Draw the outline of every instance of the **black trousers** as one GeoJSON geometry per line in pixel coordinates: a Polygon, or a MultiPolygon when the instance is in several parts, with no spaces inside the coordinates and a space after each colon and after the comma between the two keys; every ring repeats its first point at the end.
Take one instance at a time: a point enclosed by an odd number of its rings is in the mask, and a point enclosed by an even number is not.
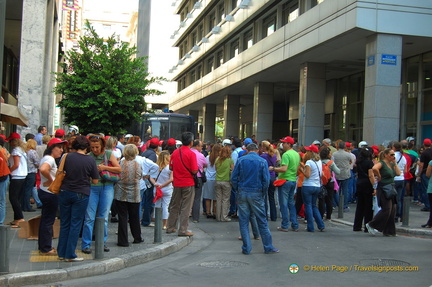
{"type": "Polygon", "coordinates": [[[38,195],[43,205],[42,207],[40,223],[39,228],[38,245],[40,251],[45,253],[50,251],[52,248],[53,226],[57,212],[58,208],[58,196],[54,194],[46,192],[38,188],[38,195]]]}
{"type": "Polygon", "coordinates": [[[378,203],[381,209],[369,223],[371,227],[376,229],[381,232],[385,235],[396,235],[395,221],[394,220],[396,213],[396,199],[394,198],[390,199],[386,199],[384,193],[379,186],[377,190],[378,203]]]}
{"type": "MultiPolygon", "coordinates": [[[[372,207],[373,209],[372,199],[373,187],[369,180],[370,179],[359,179],[357,182],[357,190],[356,194],[357,198],[357,204],[353,228],[354,231],[359,231],[363,228],[363,223],[365,224],[371,221],[373,217],[373,212],[372,207]]],[[[364,232],[367,232],[366,228],[364,232]]]]}
{"type": "Polygon", "coordinates": [[[20,200],[24,191],[24,188],[25,178],[23,179],[12,179],[10,180],[9,191],[9,200],[13,209],[14,213],[14,220],[19,220],[24,218],[23,215],[20,200]]]}
{"type": "Polygon", "coordinates": [[[118,213],[118,220],[119,218],[118,227],[118,245],[125,246],[129,246],[128,237],[128,230],[127,226],[128,220],[132,235],[135,241],[141,241],[142,237],[141,236],[141,229],[140,224],[139,211],[140,203],[136,203],[126,202],[115,200],[118,213]]]}
{"type": "Polygon", "coordinates": [[[331,216],[333,211],[333,207],[334,187],[334,182],[328,182],[328,183],[325,187],[327,191],[327,195],[323,198],[319,198],[318,203],[318,208],[322,218],[324,216],[324,212],[326,212],[326,219],[331,219],[331,216]]]}

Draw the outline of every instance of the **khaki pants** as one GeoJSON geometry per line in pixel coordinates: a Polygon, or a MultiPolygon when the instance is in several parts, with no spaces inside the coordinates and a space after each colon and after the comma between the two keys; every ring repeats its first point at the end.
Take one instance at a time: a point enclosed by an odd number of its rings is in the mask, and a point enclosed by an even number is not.
{"type": "Polygon", "coordinates": [[[195,186],[189,186],[187,187],[174,187],[171,200],[169,206],[169,214],[167,224],[167,231],[171,231],[177,229],[177,221],[179,220],[180,226],[178,230],[178,234],[185,234],[188,230],[189,217],[191,210],[193,202],[195,190],[195,186]]]}
{"type": "Polygon", "coordinates": [[[216,209],[216,220],[219,221],[231,221],[228,217],[229,206],[230,204],[231,186],[230,182],[218,181],[216,181],[215,187],[216,209]]]}

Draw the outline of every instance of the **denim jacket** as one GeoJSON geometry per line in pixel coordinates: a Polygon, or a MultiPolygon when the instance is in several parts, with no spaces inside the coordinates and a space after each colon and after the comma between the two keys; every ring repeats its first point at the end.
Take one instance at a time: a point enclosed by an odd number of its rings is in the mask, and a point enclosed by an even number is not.
{"type": "Polygon", "coordinates": [[[250,152],[243,156],[238,159],[235,165],[234,170],[231,176],[231,181],[233,188],[236,192],[242,191],[249,192],[267,192],[269,185],[270,177],[270,173],[268,169],[268,165],[266,161],[262,158],[255,152],[250,152]]]}

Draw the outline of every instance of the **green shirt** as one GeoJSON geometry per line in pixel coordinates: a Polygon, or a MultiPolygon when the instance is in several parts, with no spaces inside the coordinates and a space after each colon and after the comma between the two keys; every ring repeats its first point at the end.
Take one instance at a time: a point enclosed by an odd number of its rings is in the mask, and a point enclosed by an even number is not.
{"type": "Polygon", "coordinates": [[[215,164],[216,170],[216,181],[225,181],[229,182],[230,180],[231,165],[234,164],[233,160],[230,158],[225,159],[223,162],[219,163],[219,156],[216,160],[215,164]]]}
{"type": "Polygon", "coordinates": [[[295,150],[291,149],[287,151],[282,155],[281,164],[281,166],[287,166],[287,168],[286,172],[278,174],[278,179],[285,179],[289,181],[296,181],[297,171],[298,167],[300,163],[300,155],[295,150]]]}
{"type": "Polygon", "coordinates": [[[382,163],[382,167],[380,170],[381,179],[380,183],[384,185],[394,183],[395,172],[394,168],[394,164],[392,162],[392,169],[390,169],[384,161],[380,161],[381,165],[382,163]]]}

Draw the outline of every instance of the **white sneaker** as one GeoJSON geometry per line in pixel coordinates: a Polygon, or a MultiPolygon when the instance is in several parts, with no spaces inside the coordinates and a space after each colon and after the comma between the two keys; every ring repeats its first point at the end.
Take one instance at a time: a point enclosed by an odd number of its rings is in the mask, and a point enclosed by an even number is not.
{"type": "Polygon", "coordinates": [[[66,262],[80,262],[84,260],[84,258],[80,257],[75,257],[77,258],[69,259],[65,259],[66,262]]]}
{"type": "Polygon", "coordinates": [[[367,222],[366,227],[367,229],[370,234],[375,236],[376,235],[380,233],[379,231],[369,226],[369,225],[367,222]]]}

